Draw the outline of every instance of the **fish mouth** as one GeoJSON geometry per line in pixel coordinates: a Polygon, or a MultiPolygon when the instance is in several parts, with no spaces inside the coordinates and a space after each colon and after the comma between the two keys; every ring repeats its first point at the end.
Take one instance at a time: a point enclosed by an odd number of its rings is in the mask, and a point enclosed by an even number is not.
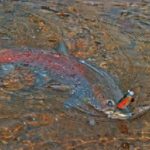
{"type": "Polygon", "coordinates": [[[150,105],[141,105],[143,106],[139,106],[133,109],[133,111],[131,111],[125,112],[121,110],[116,110],[118,109],[114,110],[107,110],[103,112],[108,116],[106,117],[113,119],[126,120],[131,119],[135,119],[150,111],[150,105]]]}
{"type": "Polygon", "coordinates": [[[132,117],[132,113],[124,113],[120,111],[116,110],[118,111],[108,111],[104,113],[107,114],[108,118],[115,119],[124,120],[128,119],[132,117]]]}

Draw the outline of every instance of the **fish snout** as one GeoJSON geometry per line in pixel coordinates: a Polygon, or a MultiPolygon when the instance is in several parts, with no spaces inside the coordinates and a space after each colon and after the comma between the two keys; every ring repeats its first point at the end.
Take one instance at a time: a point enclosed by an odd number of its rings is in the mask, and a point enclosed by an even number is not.
{"type": "Polygon", "coordinates": [[[109,108],[109,110],[105,110],[104,113],[109,117],[107,118],[116,119],[124,120],[129,119],[134,119],[139,117],[149,111],[150,111],[150,105],[141,105],[143,106],[139,106],[135,108],[134,108],[132,112],[127,112],[129,113],[125,112],[122,111],[117,109],[112,110],[114,109],[110,110],[109,108]]]}
{"type": "Polygon", "coordinates": [[[114,111],[108,113],[107,111],[106,113],[108,117],[108,118],[115,119],[124,120],[128,119],[132,117],[132,113],[125,113],[118,110],[114,111]]]}
{"type": "Polygon", "coordinates": [[[122,119],[120,120],[124,119],[127,119],[131,117],[132,115],[133,114],[129,112],[125,112],[121,110],[117,109],[115,102],[112,100],[107,100],[105,105],[104,106],[102,110],[104,113],[105,114],[106,114],[108,118],[115,119],[122,119]]]}
{"type": "Polygon", "coordinates": [[[105,114],[106,114],[108,118],[114,119],[118,119],[123,120],[128,119],[132,117],[132,115],[131,111],[127,110],[129,111],[123,111],[117,108],[117,105],[114,100],[110,99],[108,99],[107,101],[106,99],[104,106],[102,110],[104,113],[105,114]]]}

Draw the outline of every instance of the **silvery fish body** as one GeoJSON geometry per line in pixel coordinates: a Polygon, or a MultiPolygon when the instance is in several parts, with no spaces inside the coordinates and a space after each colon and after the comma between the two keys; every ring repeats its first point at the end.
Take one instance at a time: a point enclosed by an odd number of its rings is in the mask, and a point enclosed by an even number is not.
{"type": "Polygon", "coordinates": [[[38,77],[35,84],[36,86],[40,86],[44,83],[43,78],[47,75],[63,84],[71,86],[72,91],[71,91],[69,99],[64,102],[64,107],[69,109],[72,108],[77,108],[88,113],[94,114],[98,111],[102,111],[110,117],[115,118],[126,118],[130,116],[130,111],[127,109],[121,117],[116,113],[118,116],[114,116],[114,106],[107,104],[111,100],[116,104],[123,95],[117,84],[114,81],[111,75],[102,69],[95,66],[83,60],[78,59],[72,56],[64,55],[58,53],[54,53],[42,50],[22,50],[4,49],[0,51],[1,76],[5,76],[15,68],[15,65],[22,64],[27,65],[30,67],[38,67],[43,72],[35,70],[35,73],[38,74],[38,77]]]}

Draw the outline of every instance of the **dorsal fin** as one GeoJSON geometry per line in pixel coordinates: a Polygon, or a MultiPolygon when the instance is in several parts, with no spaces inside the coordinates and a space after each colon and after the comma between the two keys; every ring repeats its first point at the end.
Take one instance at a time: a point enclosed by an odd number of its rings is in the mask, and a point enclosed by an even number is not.
{"type": "Polygon", "coordinates": [[[64,55],[68,56],[69,55],[67,46],[65,42],[63,41],[62,41],[58,43],[54,49],[55,51],[56,49],[56,53],[57,52],[64,55]]]}

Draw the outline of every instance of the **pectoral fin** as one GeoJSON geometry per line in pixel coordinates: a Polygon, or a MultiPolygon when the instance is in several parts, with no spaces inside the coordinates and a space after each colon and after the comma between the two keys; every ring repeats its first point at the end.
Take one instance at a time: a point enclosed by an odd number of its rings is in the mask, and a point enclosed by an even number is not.
{"type": "Polygon", "coordinates": [[[34,87],[37,87],[38,88],[43,86],[51,80],[51,79],[47,71],[41,70],[38,70],[34,71],[34,72],[36,76],[35,80],[34,87]]]}

